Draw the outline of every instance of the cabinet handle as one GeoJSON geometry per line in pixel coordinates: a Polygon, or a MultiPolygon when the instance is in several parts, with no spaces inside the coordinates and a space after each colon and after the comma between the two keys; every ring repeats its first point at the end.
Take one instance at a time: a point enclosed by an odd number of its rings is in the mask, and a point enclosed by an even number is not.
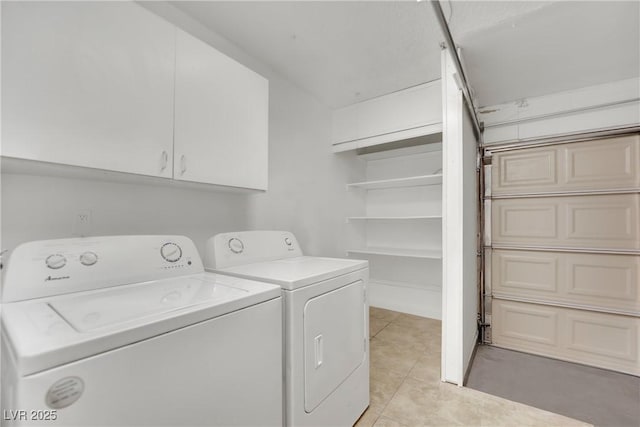
{"type": "Polygon", "coordinates": [[[168,152],[165,150],[163,150],[161,156],[161,166],[160,170],[161,172],[165,170],[168,164],[168,152]]]}
{"type": "Polygon", "coordinates": [[[181,176],[182,174],[183,176],[187,169],[186,163],[186,159],[185,155],[182,155],[181,158],[181,176]]]}

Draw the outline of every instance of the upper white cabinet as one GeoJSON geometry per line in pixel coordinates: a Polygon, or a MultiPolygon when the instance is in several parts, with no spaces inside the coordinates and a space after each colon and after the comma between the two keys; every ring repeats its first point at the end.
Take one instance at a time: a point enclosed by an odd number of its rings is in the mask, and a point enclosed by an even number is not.
{"type": "Polygon", "coordinates": [[[174,46],[174,26],[133,3],[121,2],[2,2],[2,155],[11,157],[155,176],[172,177],[174,46]]]}
{"type": "Polygon", "coordinates": [[[267,186],[268,158],[268,81],[262,77],[135,3],[125,2],[2,2],[2,156],[226,186],[265,190],[267,186]]]}
{"type": "Polygon", "coordinates": [[[175,132],[175,148],[174,179],[266,190],[268,177],[268,81],[264,78],[183,31],[177,29],[176,40],[175,132]]]}
{"type": "Polygon", "coordinates": [[[361,148],[441,132],[442,128],[442,98],[440,80],[413,87],[335,110],[333,116],[333,148],[335,152],[361,148]]]}

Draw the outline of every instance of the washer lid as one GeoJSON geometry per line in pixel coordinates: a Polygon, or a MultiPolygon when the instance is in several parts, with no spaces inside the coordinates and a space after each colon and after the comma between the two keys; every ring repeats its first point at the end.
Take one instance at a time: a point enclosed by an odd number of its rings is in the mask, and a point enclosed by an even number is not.
{"type": "Polygon", "coordinates": [[[49,302],[48,305],[64,319],[74,329],[78,332],[87,332],[102,328],[113,326],[124,322],[178,310],[202,304],[215,304],[243,298],[249,294],[248,290],[219,283],[213,276],[195,276],[176,280],[159,281],[152,284],[117,288],[98,293],[82,294],[49,302]]]}
{"type": "Polygon", "coordinates": [[[301,256],[299,257],[282,259],[271,261],[248,264],[231,267],[217,271],[222,273],[250,279],[261,280],[280,285],[284,289],[293,290],[368,267],[368,261],[348,259],[301,256]]]}
{"type": "Polygon", "coordinates": [[[2,314],[3,332],[8,339],[15,357],[19,375],[25,375],[77,360],[162,334],[269,300],[280,296],[280,287],[235,277],[202,273],[195,275],[155,281],[132,285],[42,299],[4,304],[2,314]]]}

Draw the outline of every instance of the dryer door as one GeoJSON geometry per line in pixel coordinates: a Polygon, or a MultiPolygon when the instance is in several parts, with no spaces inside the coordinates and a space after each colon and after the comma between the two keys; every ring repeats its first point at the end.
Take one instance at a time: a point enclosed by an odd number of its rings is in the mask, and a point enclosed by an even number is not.
{"type": "Polygon", "coordinates": [[[311,299],[306,304],[304,310],[305,393],[305,412],[310,413],[346,379],[355,370],[364,362],[366,354],[365,305],[364,283],[360,280],[311,299]]]}

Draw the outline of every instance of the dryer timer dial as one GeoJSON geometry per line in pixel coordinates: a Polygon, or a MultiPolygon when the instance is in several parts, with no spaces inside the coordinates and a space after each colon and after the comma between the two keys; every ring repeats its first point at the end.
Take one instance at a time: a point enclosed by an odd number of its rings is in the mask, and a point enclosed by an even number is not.
{"type": "Polygon", "coordinates": [[[182,250],[177,244],[169,242],[171,243],[166,243],[161,247],[160,252],[163,259],[169,262],[176,262],[181,259],[182,255],[182,250]]]}
{"type": "Polygon", "coordinates": [[[244,245],[242,241],[240,239],[236,238],[231,238],[228,242],[228,246],[231,251],[236,254],[238,254],[242,253],[244,249],[244,245]]]}

